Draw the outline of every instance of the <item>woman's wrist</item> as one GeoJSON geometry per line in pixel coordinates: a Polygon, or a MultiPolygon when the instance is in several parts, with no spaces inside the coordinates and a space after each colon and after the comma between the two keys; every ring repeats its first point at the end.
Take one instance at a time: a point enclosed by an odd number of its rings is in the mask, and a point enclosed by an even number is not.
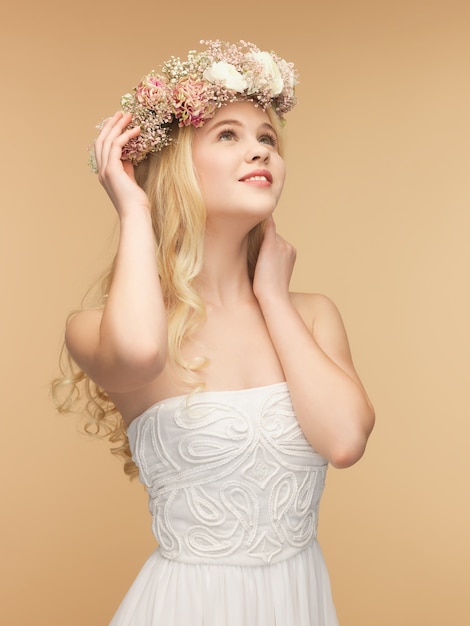
{"type": "Polygon", "coordinates": [[[292,309],[295,310],[291,301],[289,291],[283,292],[271,292],[256,294],[257,299],[264,316],[269,315],[276,315],[282,313],[288,312],[292,309]]]}

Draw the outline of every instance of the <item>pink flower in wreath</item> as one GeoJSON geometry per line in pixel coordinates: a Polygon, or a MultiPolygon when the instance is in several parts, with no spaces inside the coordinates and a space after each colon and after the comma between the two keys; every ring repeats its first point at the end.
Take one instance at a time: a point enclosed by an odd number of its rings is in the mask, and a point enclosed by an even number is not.
{"type": "Polygon", "coordinates": [[[195,80],[190,77],[186,77],[176,84],[172,92],[172,102],[175,118],[178,120],[179,126],[187,126],[192,125],[197,128],[203,125],[205,121],[213,115],[216,107],[214,103],[210,101],[210,96],[204,83],[199,79],[195,80]]]}
{"type": "Polygon", "coordinates": [[[167,102],[167,84],[161,77],[150,74],[142,79],[135,89],[137,101],[141,104],[150,108],[158,108],[159,105],[167,102]]]}

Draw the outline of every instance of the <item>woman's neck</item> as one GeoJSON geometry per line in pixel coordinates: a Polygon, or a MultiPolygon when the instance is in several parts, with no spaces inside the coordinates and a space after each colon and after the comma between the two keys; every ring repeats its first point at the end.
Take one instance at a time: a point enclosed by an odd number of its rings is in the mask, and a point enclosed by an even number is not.
{"type": "Polygon", "coordinates": [[[236,233],[223,233],[219,231],[215,233],[206,233],[204,247],[204,259],[203,268],[197,282],[197,290],[205,302],[217,306],[228,306],[237,301],[250,299],[254,298],[248,271],[247,259],[248,241],[248,236],[237,237],[236,233]]]}

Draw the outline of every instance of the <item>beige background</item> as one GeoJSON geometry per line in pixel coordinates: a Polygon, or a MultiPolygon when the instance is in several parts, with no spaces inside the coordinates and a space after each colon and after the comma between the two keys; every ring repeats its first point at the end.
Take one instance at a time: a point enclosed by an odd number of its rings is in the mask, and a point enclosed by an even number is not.
{"type": "Polygon", "coordinates": [[[139,483],[129,483],[105,444],[79,435],[76,418],[57,416],[48,396],[48,382],[55,374],[64,321],[112,253],[113,211],[87,165],[87,145],[94,137],[94,124],[117,108],[119,96],[171,54],[183,55],[202,38],[246,39],[295,61],[301,75],[298,107],[290,114],[287,126],[289,176],[277,220],[280,231],[299,248],[293,288],[327,293],[337,302],[348,328],[356,364],[376,406],[378,420],[366,457],[353,469],[330,472],[320,523],[320,537],[329,567],[341,626],[438,626],[470,623],[468,587],[470,509],[469,502],[469,270],[470,4],[467,0],[294,0],[275,4],[202,0],[198,2],[62,2],[29,0],[10,4],[1,24],[2,196],[0,235],[1,288],[0,371],[2,388],[0,621],[7,626],[104,626],[153,546],[145,495],[139,483]]]}

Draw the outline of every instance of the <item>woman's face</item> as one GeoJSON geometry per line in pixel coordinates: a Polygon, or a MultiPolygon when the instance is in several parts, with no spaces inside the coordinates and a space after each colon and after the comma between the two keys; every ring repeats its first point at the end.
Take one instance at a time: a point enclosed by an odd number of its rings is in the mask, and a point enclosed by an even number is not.
{"type": "Polygon", "coordinates": [[[212,119],[196,130],[193,142],[193,158],[206,208],[208,221],[216,217],[248,215],[254,216],[259,221],[270,215],[274,210],[279,199],[285,179],[285,167],[284,162],[278,151],[278,138],[267,113],[250,102],[235,102],[221,107],[212,119]]]}

